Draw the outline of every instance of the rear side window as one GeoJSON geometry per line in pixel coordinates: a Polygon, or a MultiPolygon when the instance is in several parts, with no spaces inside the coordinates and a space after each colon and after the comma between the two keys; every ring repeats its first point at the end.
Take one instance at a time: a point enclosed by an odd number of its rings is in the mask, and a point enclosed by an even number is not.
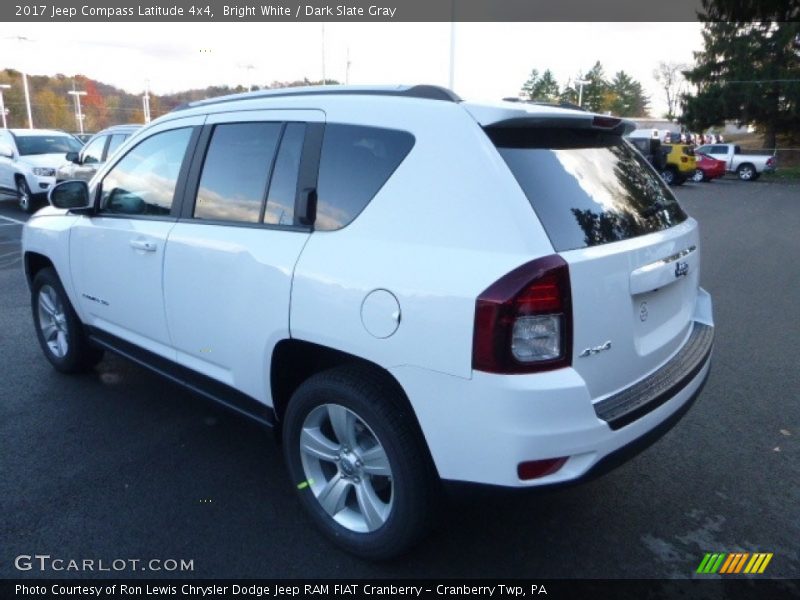
{"type": "Polygon", "coordinates": [[[325,130],[321,154],[317,190],[317,205],[315,225],[316,230],[335,230],[346,226],[358,215],[377,193],[414,146],[414,137],[408,132],[378,128],[338,124],[327,124],[325,130]]]}
{"type": "Polygon", "coordinates": [[[618,136],[587,130],[556,128],[548,129],[496,128],[487,132],[523,190],[544,227],[556,251],[563,251],[619,241],[666,229],[684,221],[687,217],[668,188],[652,170],[640,153],[618,136]]]}
{"type": "Polygon", "coordinates": [[[108,148],[105,156],[110,157],[114,152],[129,136],[128,134],[113,134],[111,137],[108,148]]]}
{"type": "Polygon", "coordinates": [[[196,199],[194,218],[256,223],[260,220],[261,208],[265,197],[269,178],[282,127],[281,123],[236,123],[215,126],[206,155],[196,199]]]}

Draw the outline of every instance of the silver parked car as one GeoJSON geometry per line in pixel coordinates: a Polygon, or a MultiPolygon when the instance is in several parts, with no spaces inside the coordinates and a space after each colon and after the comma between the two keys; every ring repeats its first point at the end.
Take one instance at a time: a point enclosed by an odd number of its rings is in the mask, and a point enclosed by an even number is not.
{"type": "Polygon", "coordinates": [[[56,171],[56,182],[71,180],[82,180],[89,181],[105,162],[119,146],[142,126],[132,124],[113,126],[105,129],[92,136],[79,152],[72,152],[67,154],[67,161],[56,171]]]}

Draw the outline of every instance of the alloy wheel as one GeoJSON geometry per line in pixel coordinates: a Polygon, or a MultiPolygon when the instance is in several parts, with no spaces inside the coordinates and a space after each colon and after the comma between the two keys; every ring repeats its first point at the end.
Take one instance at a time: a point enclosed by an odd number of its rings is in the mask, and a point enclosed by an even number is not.
{"type": "Polygon", "coordinates": [[[69,337],[66,313],[63,304],[54,288],[49,285],[43,285],[39,292],[38,299],[38,308],[39,326],[44,340],[50,352],[57,358],[63,358],[69,350],[69,337]]]}
{"type": "Polygon", "coordinates": [[[392,472],[386,452],[374,432],[361,417],[351,410],[338,404],[326,404],[315,407],[305,418],[299,442],[301,462],[306,480],[302,485],[307,485],[324,511],[343,527],[354,532],[373,532],[385,524],[391,512],[394,495],[392,472]]]}

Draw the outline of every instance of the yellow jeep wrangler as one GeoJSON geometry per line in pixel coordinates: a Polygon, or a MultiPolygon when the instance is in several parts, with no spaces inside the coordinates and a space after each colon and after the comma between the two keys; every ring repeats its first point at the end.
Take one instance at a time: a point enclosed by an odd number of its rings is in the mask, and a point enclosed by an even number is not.
{"type": "Polygon", "coordinates": [[[661,145],[665,153],[664,160],[665,165],[661,172],[661,176],[668,185],[680,185],[693,175],[696,169],[696,160],[693,147],[685,144],[676,144],[666,143],[661,145]]]}

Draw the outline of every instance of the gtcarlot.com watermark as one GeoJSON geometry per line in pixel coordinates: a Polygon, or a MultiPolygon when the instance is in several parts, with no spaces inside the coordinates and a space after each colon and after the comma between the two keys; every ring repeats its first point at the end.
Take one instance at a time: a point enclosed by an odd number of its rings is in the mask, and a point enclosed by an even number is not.
{"type": "Polygon", "coordinates": [[[165,572],[189,572],[194,571],[194,559],[160,559],[156,558],[148,559],[118,558],[113,559],[77,558],[56,557],[44,554],[35,554],[33,555],[18,555],[14,561],[15,568],[20,571],[49,572],[121,572],[142,571],[165,572]]]}

